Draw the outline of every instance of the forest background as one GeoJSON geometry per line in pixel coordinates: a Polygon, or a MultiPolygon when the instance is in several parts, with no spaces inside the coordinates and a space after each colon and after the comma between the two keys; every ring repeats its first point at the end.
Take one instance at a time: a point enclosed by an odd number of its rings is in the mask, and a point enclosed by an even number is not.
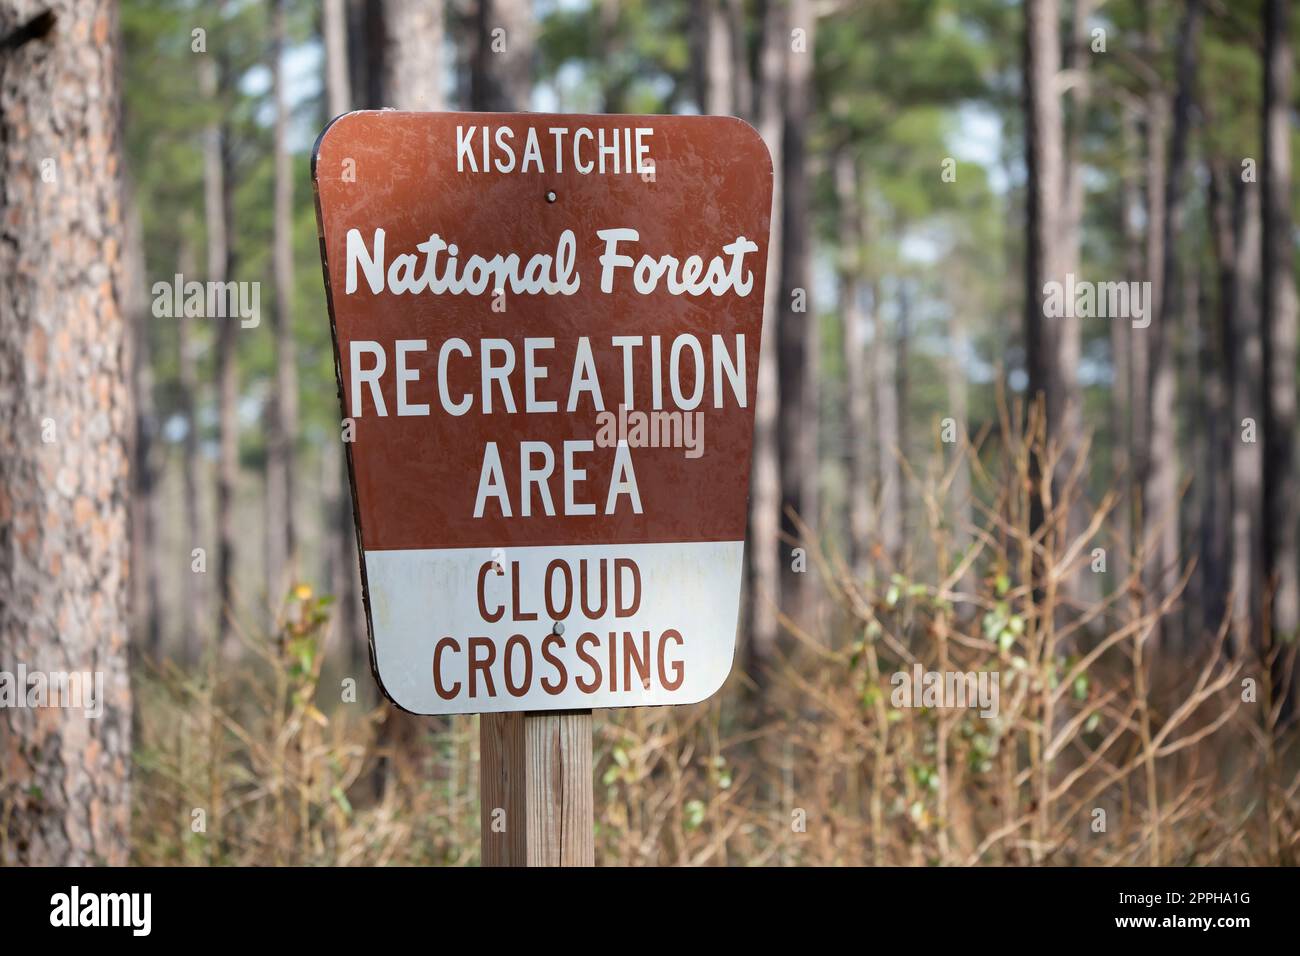
{"type": "Polygon", "coordinates": [[[479,825],[476,718],[416,719],[381,701],[371,677],[309,167],[313,140],[331,117],[358,108],[729,114],[748,119],[768,143],[777,177],[751,487],[746,589],[734,674],[719,696],[695,707],[598,713],[595,733],[597,860],[603,864],[1295,863],[1300,809],[1293,657],[1300,616],[1297,430],[1294,23],[1286,0],[702,0],[432,0],[65,1],[43,13],[24,1],[0,4],[0,223],[0,506],[0,664],[106,670],[114,717],[93,728],[8,709],[0,723],[0,858],[7,862],[268,863],[476,863],[479,825]],[[1001,713],[895,706],[890,677],[919,663],[930,670],[996,671],[1001,677],[1001,713]],[[262,321],[157,315],[154,288],[174,277],[259,284],[262,321]],[[68,493],[61,467],[89,471],[92,452],[109,473],[68,493]],[[53,444],[38,437],[48,416],[71,427],[53,444]],[[1114,283],[1138,284],[1125,305],[1114,283]]]}

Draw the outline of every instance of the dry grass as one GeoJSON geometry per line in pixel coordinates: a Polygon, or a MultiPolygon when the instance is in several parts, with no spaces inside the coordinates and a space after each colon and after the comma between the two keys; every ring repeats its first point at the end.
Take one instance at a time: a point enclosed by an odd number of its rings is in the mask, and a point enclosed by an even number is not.
{"type": "MultiPolygon", "coordinates": [[[[1118,499],[1083,506],[1075,477],[1039,498],[1043,522],[1033,522],[1034,473],[1051,473],[1058,460],[1034,426],[1018,431],[1007,415],[996,448],[966,449],[976,491],[971,520],[954,535],[950,494],[955,461],[910,478],[925,514],[926,554],[903,568],[877,555],[855,574],[830,546],[803,529],[825,597],[815,612],[788,625],[783,655],[766,669],[761,691],[739,672],[713,700],[697,706],[597,712],[595,745],[597,861],[605,865],[1293,864],[1297,861],[1300,802],[1295,722],[1284,728],[1273,676],[1289,674],[1295,647],[1261,641],[1255,657],[1234,660],[1224,648],[1229,627],[1161,654],[1155,624],[1172,618],[1177,592],[1158,604],[1145,595],[1136,569],[1080,601],[1093,550],[1118,499]],[[928,671],[992,671],[1000,675],[1000,713],[986,720],[972,710],[893,707],[890,676],[919,662],[928,671]]],[[[319,685],[327,605],[295,598],[274,640],[250,640],[239,668],[139,674],[135,861],[148,864],[471,864],[478,861],[477,719],[420,722],[412,736],[381,732],[384,722],[404,720],[384,705],[367,712],[319,685]]],[[[1140,569],[1140,551],[1119,564],[1140,569]]]]}

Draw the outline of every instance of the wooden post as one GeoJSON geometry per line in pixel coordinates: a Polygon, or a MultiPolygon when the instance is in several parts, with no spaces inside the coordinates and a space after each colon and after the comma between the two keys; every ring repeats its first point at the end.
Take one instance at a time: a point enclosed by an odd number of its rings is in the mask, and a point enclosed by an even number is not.
{"type": "Polygon", "coordinates": [[[530,713],[481,714],[480,739],[481,858],[484,866],[594,866],[594,833],[591,710],[530,713]]]}

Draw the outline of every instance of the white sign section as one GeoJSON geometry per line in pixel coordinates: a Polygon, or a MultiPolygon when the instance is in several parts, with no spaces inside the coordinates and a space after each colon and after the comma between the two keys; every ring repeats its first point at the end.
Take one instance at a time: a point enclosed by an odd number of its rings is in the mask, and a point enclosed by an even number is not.
{"type": "Polygon", "coordinates": [[[393,636],[377,645],[379,671],[394,676],[384,684],[389,693],[416,712],[435,713],[458,700],[474,711],[547,710],[561,701],[571,706],[608,707],[699,701],[711,695],[724,681],[732,664],[743,542],[519,548],[495,559],[483,550],[379,551],[366,555],[367,571],[373,593],[372,612],[377,633],[393,636]],[[430,673],[406,672],[405,661],[429,658],[428,621],[445,621],[445,634],[434,641],[430,673]]]}

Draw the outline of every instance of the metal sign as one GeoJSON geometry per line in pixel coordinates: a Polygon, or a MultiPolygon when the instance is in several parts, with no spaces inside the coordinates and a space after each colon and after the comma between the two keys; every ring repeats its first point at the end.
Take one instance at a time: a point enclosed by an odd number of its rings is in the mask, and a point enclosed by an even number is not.
{"type": "Polygon", "coordinates": [[[320,135],[313,161],[318,220],[356,512],[374,667],[382,690],[400,707],[425,714],[598,708],[697,702],[718,690],[731,668],[739,608],[773,171],[766,148],[752,127],[734,118],[399,112],[384,110],[342,115],[320,135]]]}

